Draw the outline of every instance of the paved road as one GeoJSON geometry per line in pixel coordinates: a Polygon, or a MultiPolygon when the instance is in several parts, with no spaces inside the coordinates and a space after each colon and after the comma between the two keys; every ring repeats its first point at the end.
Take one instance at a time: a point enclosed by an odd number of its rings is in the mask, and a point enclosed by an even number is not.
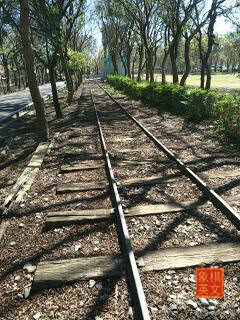
{"type": "MultiPolygon", "coordinates": [[[[11,114],[24,107],[30,103],[32,102],[31,96],[28,87],[27,89],[10,94],[6,95],[0,96],[0,122],[11,114]]],[[[51,94],[51,87],[50,83],[41,86],[39,86],[42,97],[46,95],[51,94]]],[[[64,86],[64,82],[60,80],[57,84],[58,89],[62,88],[64,86]]]]}

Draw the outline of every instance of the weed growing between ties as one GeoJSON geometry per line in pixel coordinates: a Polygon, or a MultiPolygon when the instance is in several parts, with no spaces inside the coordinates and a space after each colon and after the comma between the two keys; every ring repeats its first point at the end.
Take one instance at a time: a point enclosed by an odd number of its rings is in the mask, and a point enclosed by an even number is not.
{"type": "Polygon", "coordinates": [[[139,83],[130,79],[131,78],[115,75],[108,75],[108,82],[116,89],[121,91],[135,99],[139,99],[151,106],[157,107],[161,110],[181,115],[194,122],[199,122],[205,119],[212,119],[214,131],[219,135],[224,135],[234,143],[240,146],[240,95],[231,93],[223,93],[213,90],[206,90],[184,86],[180,86],[179,84],[169,84],[163,85],[154,83],[144,82],[139,83]]]}

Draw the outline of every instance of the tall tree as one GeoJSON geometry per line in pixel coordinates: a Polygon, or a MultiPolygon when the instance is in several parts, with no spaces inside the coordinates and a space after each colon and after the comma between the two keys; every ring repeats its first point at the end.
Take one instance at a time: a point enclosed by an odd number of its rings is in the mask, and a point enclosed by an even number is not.
{"type": "Polygon", "coordinates": [[[34,54],[31,43],[30,38],[30,13],[28,0],[20,0],[20,17],[19,30],[22,41],[23,47],[23,51],[25,60],[28,79],[28,83],[33,102],[35,107],[37,119],[37,125],[38,141],[47,141],[49,136],[48,124],[47,123],[44,104],[39,90],[36,76],[35,72],[34,61],[34,54]]]}

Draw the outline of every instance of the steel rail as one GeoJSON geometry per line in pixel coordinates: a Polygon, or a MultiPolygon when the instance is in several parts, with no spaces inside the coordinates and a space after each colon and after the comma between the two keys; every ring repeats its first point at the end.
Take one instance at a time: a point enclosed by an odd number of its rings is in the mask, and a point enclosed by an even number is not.
{"type": "Polygon", "coordinates": [[[220,211],[226,215],[226,216],[233,224],[239,231],[240,227],[240,214],[233,209],[225,200],[212,189],[208,187],[206,183],[196,174],[189,168],[179,159],[163,144],[149,131],[134,117],[105,89],[98,83],[97,83],[100,88],[114,101],[127,116],[137,124],[153,143],[167,155],[169,159],[173,160],[182,173],[183,173],[193,181],[202,192],[212,203],[216,208],[220,209],[220,211]]]}
{"type": "Polygon", "coordinates": [[[149,310],[148,309],[146,300],[137,265],[133,250],[131,243],[127,226],[117,186],[117,183],[115,179],[110,159],[102,129],[97,110],[94,98],[92,92],[91,87],[90,90],[91,97],[95,112],[101,144],[105,162],[105,166],[111,192],[112,199],[113,205],[115,209],[115,214],[117,226],[117,231],[119,236],[121,248],[124,256],[126,260],[126,266],[130,289],[130,292],[134,307],[133,310],[134,316],[136,320],[150,320],[149,310]]]}

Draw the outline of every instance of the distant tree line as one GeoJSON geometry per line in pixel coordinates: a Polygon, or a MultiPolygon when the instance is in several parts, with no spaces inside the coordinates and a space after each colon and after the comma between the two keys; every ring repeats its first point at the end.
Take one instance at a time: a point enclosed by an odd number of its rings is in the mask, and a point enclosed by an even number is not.
{"type": "Polygon", "coordinates": [[[110,55],[115,73],[119,73],[117,61],[121,61],[124,67],[125,75],[140,81],[144,73],[147,81],[154,82],[156,71],[161,73],[161,82],[166,84],[166,71],[171,71],[173,83],[185,84],[190,72],[199,72],[201,76],[201,88],[209,89],[211,85],[211,77],[212,71],[224,71],[233,72],[240,71],[240,33],[237,31],[225,36],[218,36],[214,31],[217,17],[224,16],[237,25],[237,15],[240,6],[238,1],[231,5],[228,0],[173,0],[169,1],[161,0],[98,0],[97,11],[101,26],[104,50],[105,54],[110,55]]]}

